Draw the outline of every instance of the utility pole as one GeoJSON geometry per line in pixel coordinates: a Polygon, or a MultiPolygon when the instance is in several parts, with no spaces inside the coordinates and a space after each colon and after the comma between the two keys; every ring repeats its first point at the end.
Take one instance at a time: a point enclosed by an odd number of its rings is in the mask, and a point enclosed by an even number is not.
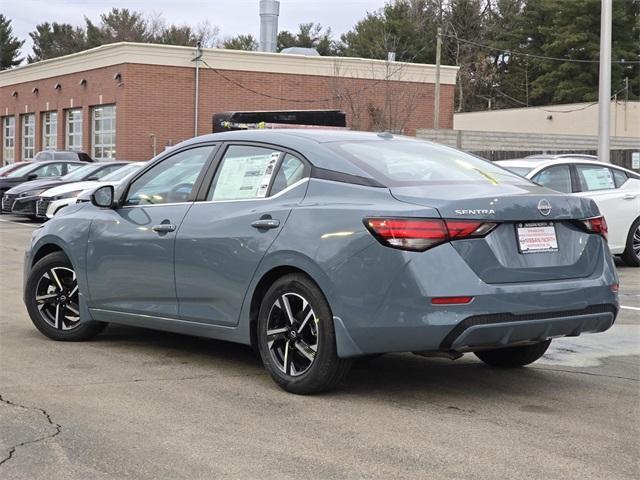
{"type": "Polygon", "coordinates": [[[441,58],[442,36],[442,29],[438,26],[437,33],[436,60],[435,84],[434,103],[434,118],[433,129],[437,130],[439,129],[440,103],[440,70],[441,58]]]}
{"type": "Polygon", "coordinates": [[[199,107],[199,80],[200,62],[202,55],[201,40],[198,40],[196,49],[195,64],[195,95],[194,102],[195,106],[194,111],[194,136],[198,136],[198,129],[199,107]]]}
{"type": "Polygon", "coordinates": [[[603,162],[610,163],[610,110],[611,88],[611,46],[612,12],[612,0],[601,0],[601,19],[600,42],[599,81],[599,118],[598,141],[598,159],[603,162]]]}

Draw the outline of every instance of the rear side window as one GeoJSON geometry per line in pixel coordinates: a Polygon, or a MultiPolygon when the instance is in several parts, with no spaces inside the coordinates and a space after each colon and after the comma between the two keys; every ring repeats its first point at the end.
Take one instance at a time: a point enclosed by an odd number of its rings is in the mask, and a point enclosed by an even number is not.
{"type": "Polygon", "coordinates": [[[270,194],[271,196],[276,194],[306,177],[306,171],[304,163],[300,160],[292,155],[286,154],[274,179],[270,194]]]}
{"type": "Polygon", "coordinates": [[[612,169],[615,184],[616,188],[620,187],[627,181],[628,177],[626,173],[620,170],[616,169],[612,169]]]}
{"type": "Polygon", "coordinates": [[[571,193],[572,191],[570,169],[568,165],[559,165],[547,168],[535,175],[534,180],[537,183],[545,187],[564,193],[571,193]]]}
{"type": "Polygon", "coordinates": [[[611,168],[595,165],[576,165],[577,174],[580,184],[580,191],[596,191],[616,188],[611,168]]]}
{"type": "Polygon", "coordinates": [[[450,148],[425,142],[404,140],[379,140],[381,141],[338,142],[327,146],[371,175],[377,180],[389,186],[416,185],[435,183],[481,183],[498,184],[502,183],[517,184],[528,183],[525,179],[478,157],[450,148]]]}
{"type": "Polygon", "coordinates": [[[240,145],[233,145],[228,147],[217,171],[207,199],[215,201],[263,198],[267,195],[268,189],[278,161],[282,152],[268,148],[240,145]]]}

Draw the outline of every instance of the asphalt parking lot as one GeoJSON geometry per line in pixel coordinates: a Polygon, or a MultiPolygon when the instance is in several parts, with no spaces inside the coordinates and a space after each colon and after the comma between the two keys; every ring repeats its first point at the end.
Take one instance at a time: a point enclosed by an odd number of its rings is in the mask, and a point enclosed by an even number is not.
{"type": "Polygon", "coordinates": [[[355,366],[341,391],[310,397],[293,396],[277,389],[250,348],[222,342],[112,325],[93,341],[85,343],[61,343],[48,340],[33,328],[21,299],[23,253],[35,223],[3,214],[0,219],[0,381],[0,479],[62,479],[293,478],[451,478],[640,479],[640,270],[619,266],[621,303],[625,306],[613,328],[602,334],[557,340],[542,360],[528,368],[510,371],[491,370],[470,354],[457,361],[424,358],[408,354],[393,354],[355,366]]]}

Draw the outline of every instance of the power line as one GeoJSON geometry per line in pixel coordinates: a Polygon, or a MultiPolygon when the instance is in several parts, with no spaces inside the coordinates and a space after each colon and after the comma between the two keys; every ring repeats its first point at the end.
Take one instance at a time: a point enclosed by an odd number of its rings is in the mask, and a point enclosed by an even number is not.
{"type": "MultiPolygon", "coordinates": [[[[459,42],[469,44],[481,48],[497,51],[511,55],[538,59],[574,63],[581,63],[598,64],[599,60],[574,59],[557,57],[553,57],[538,55],[507,49],[503,49],[493,46],[482,44],[461,38],[453,35],[443,34],[443,36],[454,39],[459,42]]],[[[640,64],[640,61],[617,60],[611,62],[617,64],[632,64],[630,65],[640,64]]]]}
{"type": "Polygon", "coordinates": [[[281,101],[304,104],[323,103],[336,100],[340,100],[344,97],[350,97],[357,96],[375,87],[381,83],[391,79],[391,77],[401,71],[406,66],[400,63],[399,67],[387,74],[384,78],[376,80],[373,84],[366,86],[352,92],[347,92],[344,94],[337,94],[331,97],[319,99],[299,99],[280,97],[256,90],[243,84],[240,82],[231,78],[223,73],[219,70],[211,66],[202,58],[199,60],[209,69],[228,82],[240,88],[249,92],[263,97],[281,101]]]}

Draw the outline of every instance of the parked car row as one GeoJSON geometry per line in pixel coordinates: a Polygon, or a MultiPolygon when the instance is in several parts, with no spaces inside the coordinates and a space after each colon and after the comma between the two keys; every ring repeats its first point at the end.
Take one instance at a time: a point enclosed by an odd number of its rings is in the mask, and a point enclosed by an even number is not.
{"type": "Polygon", "coordinates": [[[611,253],[620,256],[628,266],[640,267],[640,174],[624,168],[599,162],[597,157],[588,155],[564,154],[562,155],[535,155],[520,159],[498,161],[496,163],[545,187],[565,193],[594,200],[609,226],[608,242],[611,253]]]}
{"type": "Polygon", "coordinates": [[[103,184],[115,185],[129,174],[140,168],[144,162],[137,162],[115,161],[88,163],[73,161],[50,160],[50,161],[33,162],[15,169],[5,177],[0,177],[0,192],[4,191],[0,205],[2,213],[9,213],[26,216],[33,219],[38,218],[49,219],[66,206],[76,202],[77,198],[84,190],[94,188],[103,184]]]}

